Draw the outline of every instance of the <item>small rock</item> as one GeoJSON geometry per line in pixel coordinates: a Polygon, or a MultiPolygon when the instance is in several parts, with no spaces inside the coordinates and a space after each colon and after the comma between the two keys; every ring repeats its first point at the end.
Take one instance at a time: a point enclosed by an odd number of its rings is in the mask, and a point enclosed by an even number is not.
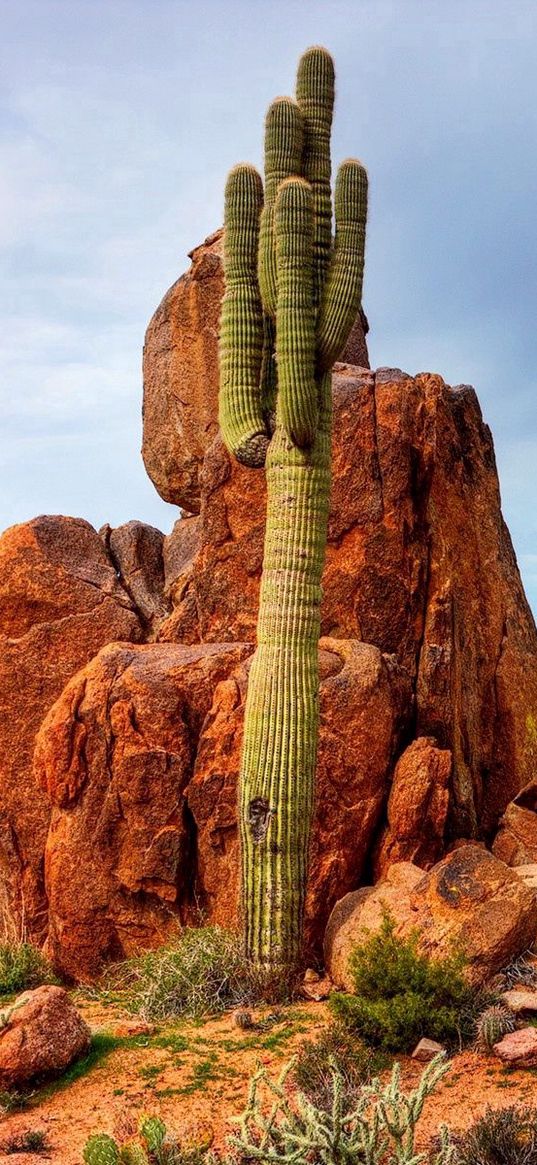
{"type": "Polygon", "coordinates": [[[507,1066],[514,1068],[532,1067],[537,1065],[537,1029],[533,1027],[526,1027],[506,1035],[493,1048],[494,1054],[507,1066]]]}
{"type": "Polygon", "coordinates": [[[445,1053],[446,1049],[440,1044],[433,1040],[426,1038],[422,1038],[416,1046],[412,1054],[412,1059],[422,1062],[427,1062],[433,1059],[437,1055],[441,1053],[445,1053]]]}
{"type": "Polygon", "coordinates": [[[321,976],[317,971],[312,968],[307,968],[304,974],[303,980],[304,984],[315,983],[320,982],[321,976]]]}
{"type": "Polygon", "coordinates": [[[507,991],[502,994],[502,999],[508,1008],[517,1015],[524,1012],[537,1012],[537,991],[526,989],[513,989],[507,991]]]}
{"type": "Polygon", "coordinates": [[[304,998],[309,999],[315,1002],[319,1002],[328,998],[334,987],[334,985],[330,977],[326,975],[323,978],[319,977],[314,981],[308,981],[304,980],[301,987],[301,993],[304,998]]]}
{"type": "Polygon", "coordinates": [[[37,1077],[60,1075],[76,1059],[88,1051],[91,1039],[91,1031],[72,1002],[66,990],[58,986],[46,985],[20,995],[14,1003],[0,1011],[0,1089],[18,1088],[37,1077]]]}

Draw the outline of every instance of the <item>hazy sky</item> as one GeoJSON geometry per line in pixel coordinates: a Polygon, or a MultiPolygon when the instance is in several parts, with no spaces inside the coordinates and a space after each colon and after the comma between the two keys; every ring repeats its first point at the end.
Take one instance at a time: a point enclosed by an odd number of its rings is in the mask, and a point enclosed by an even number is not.
{"type": "Polygon", "coordinates": [[[364,303],[370,322],[371,364],[440,372],[449,383],[474,383],[495,439],[504,506],[530,598],[537,609],[537,325],[537,3],[520,0],[324,0],[0,0],[0,172],[1,331],[0,340],[1,446],[0,528],[43,512],[83,515],[96,526],[138,518],[169,530],[177,514],[156,495],[141,462],[141,353],[145,326],[166,289],[188,265],[187,252],[220,224],[225,173],[236,160],[261,161],[262,119],[271,97],[292,90],[297,57],[310,43],[324,43],[335,55],[338,81],[333,161],[355,153],[369,169],[371,195],[364,303]]]}

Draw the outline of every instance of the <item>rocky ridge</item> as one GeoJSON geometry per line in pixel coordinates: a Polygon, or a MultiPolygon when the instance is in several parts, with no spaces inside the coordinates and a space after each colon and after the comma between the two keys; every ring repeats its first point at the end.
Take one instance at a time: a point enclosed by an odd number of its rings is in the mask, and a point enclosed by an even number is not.
{"type": "MultiPolygon", "coordinates": [[[[184,508],[169,536],[136,522],[97,533],[85,521],[42,517],[6,532],[0,542],[0,629],[3,639],[0,721],[0,853],[6,917],[24,919],[32,934],[46,940],[57,965],[73,978],[92,978],[102,963],[146,944],[153,946],[199,915],[228,924],[237,921],[237,841],[235,801],[248,664],[254,639],[263,545],[265,495],[264,476],[230,461],[217,432],[217,328],[222,285],[220,234],[193,252],[192,268],[167,294],[148,328],[145,347],[144,456],[146,467],[161,495],[184,508]]],[[[532,847],[509,840],[526,808],[514,800],[532,779],[537,740],[537,635],[501,510],[492,439],[471,387],[448,387],[436,374],[410,376],[398,369],[369,370],[361,318],[344,361],[334,369],[333,491],[324,589],[318,807],[308,905],[309,950],[319,953],[325,919],[341,896],[409,861],[427,871],[461,838],[492,841],[503,813],[503,854],[511,865],[534,862],[532,847]]]]}

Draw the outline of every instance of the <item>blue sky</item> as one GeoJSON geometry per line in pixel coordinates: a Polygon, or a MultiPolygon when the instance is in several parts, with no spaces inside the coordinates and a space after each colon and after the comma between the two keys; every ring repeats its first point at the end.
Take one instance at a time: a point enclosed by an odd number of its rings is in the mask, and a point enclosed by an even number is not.
{"type": "Polygon", "coordinates": [[[187,252],[220,224],[225,173],[236,160],[261,161],[262,118],[272,96],[292,90],[297,57],[311,43],[324,43],[335,55],[338,81],[333,161],[354,153],[369,169],[371,196],[364,304],[369,318],[371,364],[440,372],[449,383],[474,383],[495,439],[505,515],[511,529],[529,596],[537,609],[537,4],[523,0],[325,0],[0,0],[0,151],[0,410],[0,528],[44,512],[81,515],[97,526],[139,518],[169,531],[177,515],[154,491],[141,462],[141,352],[145,326],[165,291],[188,265],[187,252]]]}

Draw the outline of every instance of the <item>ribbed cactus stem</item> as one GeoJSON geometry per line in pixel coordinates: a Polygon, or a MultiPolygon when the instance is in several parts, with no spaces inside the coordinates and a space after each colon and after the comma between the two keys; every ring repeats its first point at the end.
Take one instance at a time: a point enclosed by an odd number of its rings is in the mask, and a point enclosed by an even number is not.
{"type": "Polygon", "coordinates": [[[260,296],[256,277],[259,219],[263,196],[261,179],[254,167],[242,164],[231,171],[226,186],[224,252],[225,287],[220,326],[220,376],[219,421],[225,442],[241,462],[254,468],[264,464],[269,437],[266,430],[261,393],[260,378],[263,350],[263,320],[260,296]]]}
{"type": "Polygon", "coordinates": [[[324,47],[314,46],[303,54],[298,67],[296,89],[297,102],[304,119],[304,146],[302,174],[312,185],[315,215],[314,252],[314,305],[319,305],[330,258],[332,221],[330,136],[333,115],[335,84],[334,64],[331,56],[324,47]]]}
{"type": "Polygon", "coordinates": [[[281,184],[276,201],[274,227],[277,261],[278,292],[276,326],[276,352],[279,375],[280,417],[286,432],[293,443],[301,448],[310,446],[314,440],[318,415],[317,390],[314,377],[315,365],[315,317],[313,309],[313,207],[311,187],[302,178],[292,178],[281,184]]]}
{"type": "Polygon", "coordinates": [[[333,254],[323,292],[317,328],[317,362],[319,370],[324,371],[332,367],[345,345],[360,307],[362,298],[368,183],[366,169],[357,161],[350,159],[342,163],[338,171],[335,187],[335,205],[336,231],[333,254]]]}
{"type": "Polygon", "coordinates": [[[259,246],[259,284],[265,311],[274,319],[276,315],[277,291],[276,251],[273,226],[275,202],[279,185],[287,178],[300,173],[304,134],[303,118],[297,104],[290,98],[282,97],[276,99],[268,109],[265,124],[265,203],[261,216],[259,246]]]}
{"type": "Polygon", "coordinates": [[[83,1151],[83,1160],[86,1165],[120,1165],[120,1155],[118,1147],[115,1141],[111,1137],[106,1134],[93,1134],[87,1141],[83,1151]]]}

